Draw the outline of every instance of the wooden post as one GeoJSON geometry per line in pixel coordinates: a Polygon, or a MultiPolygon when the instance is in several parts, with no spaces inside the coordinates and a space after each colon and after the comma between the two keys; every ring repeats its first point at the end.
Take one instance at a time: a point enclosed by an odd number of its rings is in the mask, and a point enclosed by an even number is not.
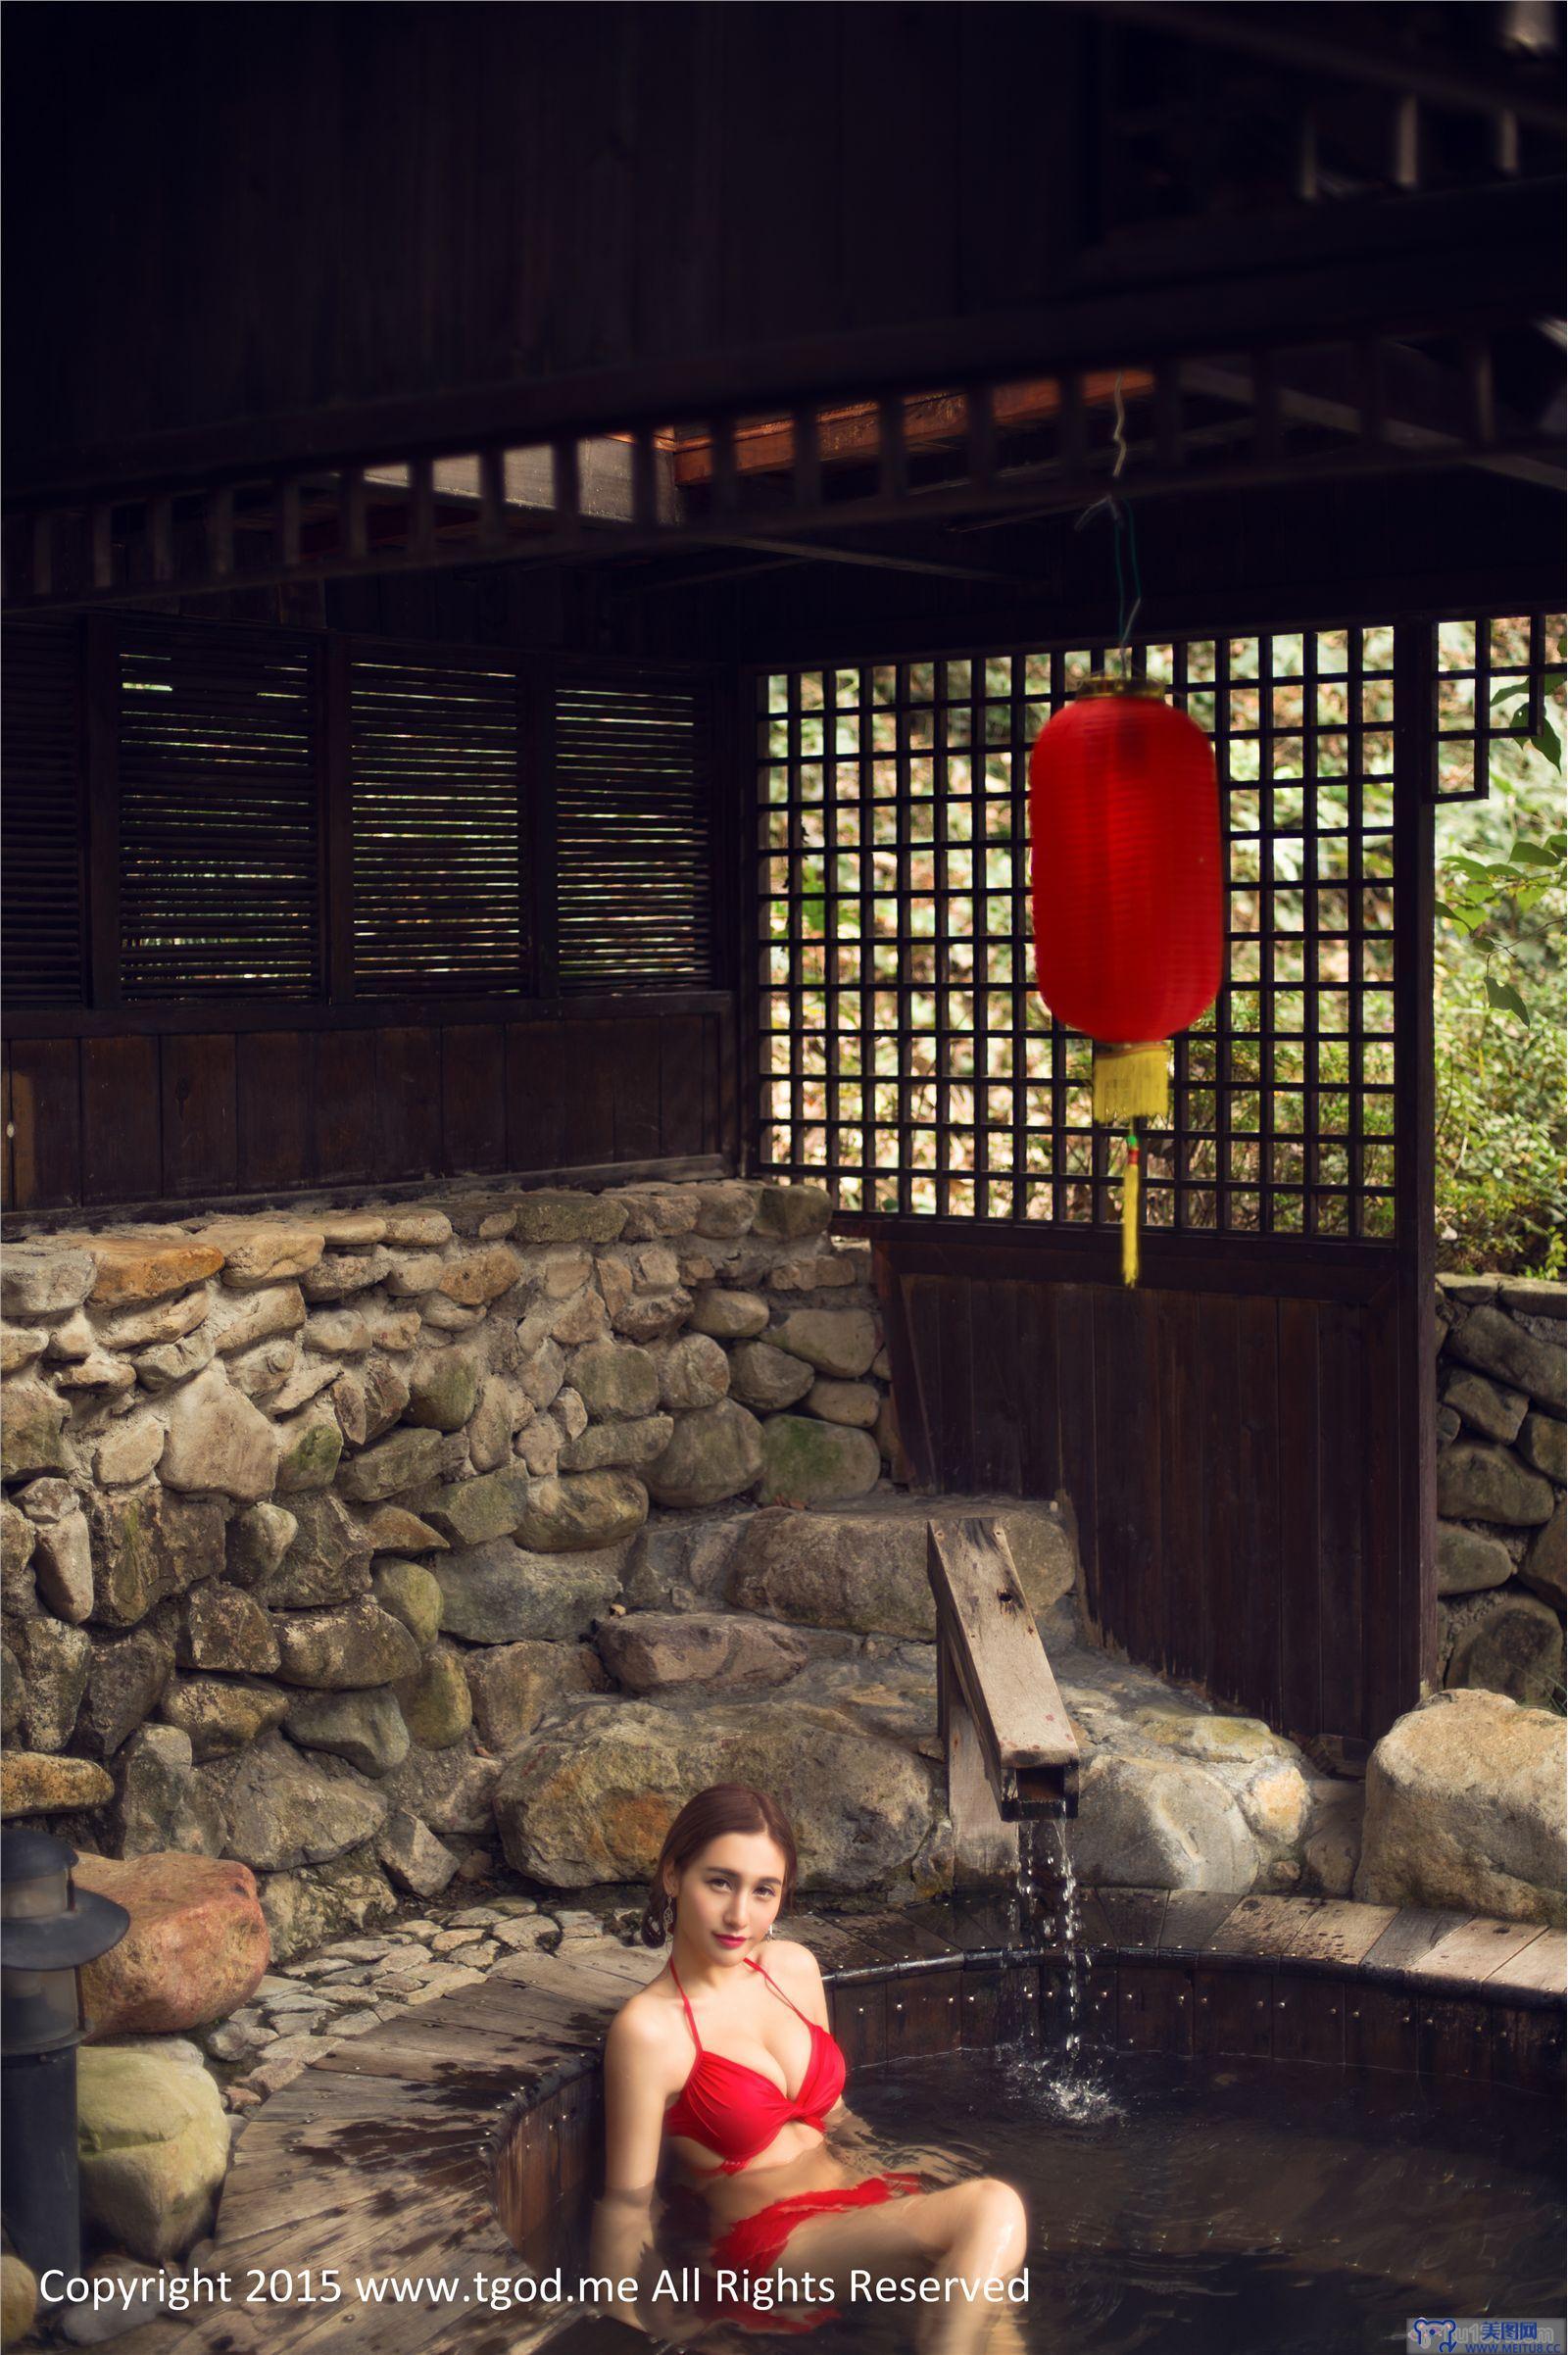
{"type": "Polygon", "coordinates": [[[998,1523],[975,1518],[948,1525],[928,1524],[927,1572],[937,1606],[940,1720],[946,1752],[958,1879],[1012,1879],[1018,1861],[1016,1824],[1025,1817],[1075,1813],[1079,1749],[1005,1539],[998,1523]]]}

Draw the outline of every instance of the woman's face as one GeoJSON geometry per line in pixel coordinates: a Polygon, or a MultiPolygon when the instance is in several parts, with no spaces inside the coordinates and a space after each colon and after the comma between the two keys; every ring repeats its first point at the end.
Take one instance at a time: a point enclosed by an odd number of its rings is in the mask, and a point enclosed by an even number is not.
{"type": "Polygon", "coordinates": [[[785,1858],[767,1833],[730,1834],[709,1843],[678,1877],[670,1877],[665,1885],[676,1899],[678,1935],[710,1960],[740,1962],[765,1938],[782,1902],[785,1858]]]}

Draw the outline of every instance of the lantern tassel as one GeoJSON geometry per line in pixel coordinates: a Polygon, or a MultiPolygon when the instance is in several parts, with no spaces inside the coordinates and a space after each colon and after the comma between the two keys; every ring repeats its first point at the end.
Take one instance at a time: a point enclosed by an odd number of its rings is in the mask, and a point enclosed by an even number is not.
{"type": "Polygon", "coordinates": [[[1140,1268],[1140,1223],[1141,1151],[1136,1126],[1133,1122],[1128,1132],[1122,1195],[1122,1237],[1121,1269],[1124,1287],[1134,1287],[1138,1283],[1140,1268]]]}
{"type": "Polygon", "coordinates": [[[1093,1074],[1093,1118],[1112,1126],[1137,1121],[1164,1124],[1169,1118],[1169,1085],[1167,1048],[1164,1041],[1145,1045],[1117,1046],[1095,1045],[1093,1074]]]}

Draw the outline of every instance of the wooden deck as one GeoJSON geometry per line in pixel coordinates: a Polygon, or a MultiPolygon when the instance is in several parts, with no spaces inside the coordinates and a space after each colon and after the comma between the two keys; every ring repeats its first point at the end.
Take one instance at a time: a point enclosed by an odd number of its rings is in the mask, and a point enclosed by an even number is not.
{"type": "MultiPolygon", "coordinates": [[[[662,1966],[662,1954],[597,1946],[579,1956],[520,1954],[496,1966],[486,1985],[437,2000],[322,2056],[246,2125],[222,2196],[208,2274],[227,2276],[227,2303],[145,2325],[119,2342],[135,2355],[330,2355],[341,2345],[366,2355],[520,2355],[550,2334],[522,2306],[495,2314],[481,2281],[523,2270],[496,2213],[542,2217],[589,2180],[598,2155],[597,2052],[613,2010],[662,1966]],[[423,2277],[453,2284],[446,2296],[394,2291],[423,2277]]],[[[1130,2047],[1321,2060],[1524,2084],[1561,2075],[1564,1933],[1446,1913],[1365,1906],[1334,1900],[1104,1889],[1084,1893],[1086,2026],[1092,2039],[1130,2047]],[[1171,1990],[1182,1973],[1194,2000],[1183,2015],[1171,1990]]],[[[1018,2010],[1017,1989],[1031,1972],[1045,2018],[1063,1964],[1059,1949],[1036,1948],[1020,1961],[1003,1904],[978,1898],[866,1915],[791,1919],[829,1976],[835,2027],[854,2067],[915,2050],[989,2042],[1018,2010]]],[[[620,2325],[579,2322],[560,2342],[585,2351],[618,2343],[620,2325]]]]}

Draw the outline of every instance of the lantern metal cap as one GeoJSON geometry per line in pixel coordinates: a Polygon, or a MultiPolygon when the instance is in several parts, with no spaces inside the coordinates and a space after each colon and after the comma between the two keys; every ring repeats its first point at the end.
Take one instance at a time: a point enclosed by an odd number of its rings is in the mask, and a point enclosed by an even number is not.
{"type": "Polygon", "coordinates": [[[130,1926],[129,1912],[114,1900],[76,1886],[70,1876],[77,1854],[65,1840],[31,1827],[7,1831],[0,1841],[0,1968],[41,1971],[74,1968],[107,1952],[124,1937],[130,1926]],[[35,1885],[52,1880],[63,1883],[65,1905],[48,1912],[36,1911],[35,1885]]]}
{"type": "Polygon", "coordinates": [[[1111,673],[1094,673],[1076,690],[1075,701],[1090,700],[1111,697],[1125,697],[1166,702],[1167,690],[1158,683],[1111,673]]]}

